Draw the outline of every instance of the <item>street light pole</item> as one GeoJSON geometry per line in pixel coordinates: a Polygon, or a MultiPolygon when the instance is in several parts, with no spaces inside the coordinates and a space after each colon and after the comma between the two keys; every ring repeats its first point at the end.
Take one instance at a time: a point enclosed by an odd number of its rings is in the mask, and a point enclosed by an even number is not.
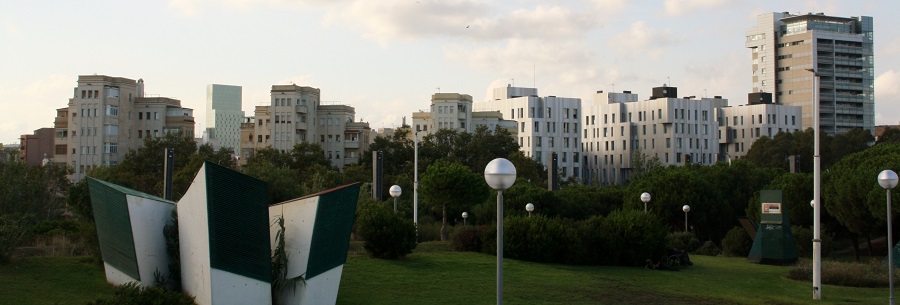
{"type": "Polygon", "coordinates": [[[893,258],[894,255],[892,235],[892,212],[891,189],[897,186],[898,180],[898,176],[893,170],[884,170],[879,174],[878,179],[879,184],[886,190],[887,206],[887,242],[888,255],[889,287],[889,305],[895,305],[893,283],[893,271],[894,267],[893,258]]]}
{"type": "Polygon", "coordinates": [[[504,212],[503,207],[503,191],[515,184],[516,172],[515,166],[508,160],[503,158],[497,158],[488,163],[484,172],[485,179],[489,186],[498,192],[497,199],[497,285],[497,304],[500,305],[503,303],[503,217],[504,212]]]}
{"type": "Polygon", "coordinates": [[[821,177],[820,154],[820,139],[821,135],[820,116],[820,104],[819,97],[820,75],[813,69],[806,69],[814,75],[813,90],[813,117],[814,139],[814,200],[815,204],[813,207],[814,219],[813,258],[813,300],[821,300],[821,236],[820,234],[821,230],[820,226],[821,220],[821,177]]]}
{"type": "Polygon", "coordinates": [[[647,204],[651,199],[651,195],[647,192],[645,192],[640,195],[641,202],[642,201],[644,204],[644,212],[647,213],[647,204]]]}
{"type": "Polygon", "coordinates": [[[685,232],[688,232],[688,213],[690,210],[690,206],[688,205],[684,205],[683,208],[683,210],[685,214],[685,232]]]}
{"type": "Polygon", "coordinates": [[[418,233],[418,198],[417,194],[418,182],[418,135],[419,131],[415,131],[414,134],[414,191],[413,198],[414,202],[413,213],[414,222],[416,229],[418,233]]]}
{"type": "Polygon", "coordinates": [[[532,203],[528,203],[527,205],[526,203],[526,210],[528,213],[528,217],[530,217],[532,212],[533,211],[535,207],[532,203]]]}
{"type": "Polygon", "coordinates": [[[390,187],[389,191],[390,195],[394,198],[394,212],[396,215],[397,211],[397,198],[401,195],[402,191],[401,187],[398,185],[394,185],[390,187]]]}
{"type": "Polygon", "coordinates": [[[462,215],[462,216],[464,220],[464,226],[466,225],[466,221],[468,216],[468,213],[467,212],[463,212],[462,215]]]}

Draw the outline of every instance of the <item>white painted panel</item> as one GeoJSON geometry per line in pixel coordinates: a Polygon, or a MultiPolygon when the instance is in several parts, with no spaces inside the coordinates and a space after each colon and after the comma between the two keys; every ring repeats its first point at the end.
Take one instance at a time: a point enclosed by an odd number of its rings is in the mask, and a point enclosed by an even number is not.
{"type": "MultiPolygon", "coordinates": [[[[211,269],[211,273],[212,283],[211,287],[212,297],[211,296],[212,304],[221,305],[233,304],[238,305],[250,304],[259,305],[271,304],[271,284],[254,279],[234,274],[229,272],[216,269],[211,269]]],[[[317,303],[307,303],[311,305],[317,303]]]]}
{"type": "Polygon", "coordinates": [[[186,193],[179,201],[177,205],[179,224],[179,235],[182,290],[195,298],[195,302],[200,305],[212,304],[209,243],[206,184],[205,175],[205,165],[201,169],[186,193]]]}
{"type": "Polygon", "coordinates": [[[285,288],[281,295],[282,304],[278,305],[293,304],[335,304],[339,290],[343,267],[343,264],[304,282],[306,284],[298,283],[295,291],[292,292],[290,288],[285,288]]]}
{"type": "Polygon", "coordinates": [[[108,263],[104,262],[104,267],[106,278],[108,283],[118,286],[131,282],[137,282],[137,280],[131,277],[120,271],[108,263]]]}
{"type": "Polygon", "coordinates": [[[153,286],[155,282],[154,274],[157,270],[164,276],[169,275],[168,263],[169,263],[164,232],[164,227],[169,221],[174,205],[152,199],[126,195],[138,267],[142,286],[153,286]]]}
{"type": "MultiPolygon", "coordinates": [[[[313,231],[318,203],[320,196],[291,201],[275,206],[269,207],[269,214],[273,223],[280,216],[284,215],[285,225],[285,250],[288,256],[288,271],[285,278],[292,278],[306,274],[310,251],[311,240],[313,231]]],[[[273,244],[272,249],[275,250],[275,236],[278,229],[276,225],[270,226],[270,239],[273,244]]]]}

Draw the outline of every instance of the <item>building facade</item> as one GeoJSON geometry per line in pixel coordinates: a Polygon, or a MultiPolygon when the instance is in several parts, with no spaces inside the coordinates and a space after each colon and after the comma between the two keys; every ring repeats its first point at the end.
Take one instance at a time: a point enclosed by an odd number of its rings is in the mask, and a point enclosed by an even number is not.
{"type": "Polygon", "coordinates": [[[207,112],[206,125],[203,136],[205,142],[211,145],[217,151],[223,148],[230,148],[237,154],[240,150],[240,140],[241,124],[245,114],[242,110],[242,87],[238,86],[215,84],[211,84],[207,86],[207,93],[206,108],[207,112]]]}
{"type": "Polygon", "coordinates": [[[821,13],[815,14],[795,15],[785,12],[759,15],[755,26],[747,30],[745,46],[752,50],[753,92],[773,92],[775,104],[798,106],[802,108],[802,130],[813,126],[814,74],[807,69],[814,70],[820,77],[819,97],[821,102],[819,111],[822,130],[829,134],[843,133],[853,128],[863,128],[874,133],[874,78],[873,19],[869,17],[843,17],[827,16],[821,13]]]}
{"type": "Polygon", "coordinates": [[[413,122],[415,133],[421,137],[441,129],[454,129],[458,131],[472,133],[480,126],[484,126],[493,131],[498,126],[505,128],[515,135],[517,131],[517,122],[510,120],[504,120],[502,113],[498,111],[473,111],[473,103],[471,95],[456,93],[434,93],[431,98],[430,112],[419,111],[413,114],[413,122]]]}
{"type": "Polygon", "coordinates": [[[764,136],[773,138],[780,132],[794,133],[801,130],[801,107],[773,104],[770,93],[750,93],[748,97],[748,104],[739,106],[718,108],[716,117],[718,122],[719,153],[718,161],[728,161],[745,157],[747,152],[755,141],[764,136]]]}
{"type": "Polygon", "coordinates": [[[191,137],[194,133],[193,109],[182,107],[179,100],[162,97],[144,97],[144,80],[135,81],[125,78],[100,75],[84,75],[78,77],[78,86],[74,88],[74,93],[66,108],[58,109],[55,121],[55,162],[63,162],[73,167],[74,173],[69,177],[76,181],[80,180],[88,170],[100,166],[110,166],[118,164],[129,150],[141,147],[146,139],[160,137],[168,133],[176,133],[191,137]]]}
{"type": "Polygon", "coordinates": [[[20,136],[20,151],[19,155],[21,160],[27,164],[32,165],[43,165],[44,160],[51,161],[53,160],[55,153],[54,139],[55,135],[55,129],[47,127],[35,130],[33,134],[20,136]]]}
{"type": "Polygon", "coordinates": [[[580,137],[581,107],[581,98],[566,98],[553,96],[539,97],[537,88],[508,87],[494,88],[489,101],[473,104],[478,111],[500,112],[505,119],[515,122],[516,136],[518,144],[525,155],[534,159],[546,166],[550,165],[554,153],[557,157],[557,167],[562,174],[563,178],[570,177],[580,178],[582,169],[581,160],[581,141],[580,137]]]}

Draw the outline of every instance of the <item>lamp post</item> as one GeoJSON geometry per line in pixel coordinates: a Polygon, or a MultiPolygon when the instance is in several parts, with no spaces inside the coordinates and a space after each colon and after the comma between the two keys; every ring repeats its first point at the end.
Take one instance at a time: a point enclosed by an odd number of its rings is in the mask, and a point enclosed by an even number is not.
{"type": "Polygon", "coordinates": [[[526,203],[526,210],[528,213],[528,217],[530,217],[532,212],[533,212],[535,207],[534,206],[532,203],[528,203],[527,205],[526,203]]]}
{"type": "Polygon", "coordinates": [[[820,146],[821,127],[820,126],[820,106],[819,97],[820,75],[813,69],[805,69],[814,75],[813,90],[813,117],[814,139],[814,194],[813,199],[815,203],[813,207],[814,234],[813,243],[813,300],[821,300],[821,238],[820,234],[821,210],[821,199],[820,195],[821,189],[820,146]]]}
{"type": "Polygon", "coordinates": [[[417,194],[418,182],[418,133],[422,131],[415,131],[413,135],[414,141],[414,184],[413,189],[414,192],[413,197],[414,202],[413,213],[414,223],[418,231],[418,198],[417,194]]]}
{"type": "Polygon", "coordinates": [[[502,304],[503,296],[503,267],[502,263],[503,259],[503,216],[504,212],[503,205],[503,192],[514,184],[516,177],[516,168],[509,160],[502,158],[497,158],[488,163],[484,172],[484,176],[486,181],[490,187],[497,191],[497,284],[497,305],[502,304]]]}
{"type": "Polygon", "coordinates": [[[684,205],[682,209],[685,214],[685,232],[688,232],[688,213],[690,210],[690,206],[688,205],[684,205]]]}
{"type": "Polygon", "coordinates": [[[466,212],[462,212],[462,216],[464,220],[464,226],[466,225],[466,221],[468,216],[468,213],[466,212]]]}
{"type": "Polygon", "coordinates": [[[893,170],[883,170],[878,176],[878,181],[881,187],[882,187],[886,190],[887,206],[887,241],[888,255],[889,287],[889,303],[893,305],[895,304],[894,300],[893,283],[893,271],[894,267],[893,260],[894,253],[893,249],[892,230],[892,216],[891,193],[891,189],[897,186],[898,182],[898,176],[893,170]]]}
{"type": "Polygon", "coordinates": [[[398,185],[394,185],[390,187],[389,191],[390,195],[394,198],[394,213],[397,213],[397,198],[401,195],[402,191],[400,186],[398,185]]]}
{"type": "Polygon", "coordinates": [[[644,204],[644,208],[645,214],[647,211],[647,205],[650,200],[651,200],[651,195],[647,192],[645,192],[640,195],[640,198],[641,200],[644,204]]]}

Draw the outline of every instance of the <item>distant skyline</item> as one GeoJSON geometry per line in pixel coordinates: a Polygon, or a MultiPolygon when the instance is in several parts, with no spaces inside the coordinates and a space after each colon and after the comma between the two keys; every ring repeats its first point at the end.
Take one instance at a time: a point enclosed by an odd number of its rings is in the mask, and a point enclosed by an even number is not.
{"type": "Polygon", "coordinates": [[[900,17],[900,5],[894,1],[825,1],[671,0],[634,2],[621,0],[540,1],[424,0],[180,0],[133,2],[85,1],[0,2],[0,95],[5,99],[0,105],[0,143],[18,143],[19,136],[44,127],[52,127],[56,109],[66,107],[79,75],[97,74],[145,80],[147,94],[175,98],[194,110],[197,138],[206,126],[206,86],[211,83],[242,86],[244,112],[251,116],[256,105],[268,105],[271,85],[292,83],[321,89],[323,102],[338,102],[356,107],[357,119],[369,122],[372,128],[397,127],[404,116],[410,124],[412,112],[429,107],[431,94],[441,91],[470,94],[476,103],[485,101],[491,88],[508,85],[538,88],[539,95],[581,98],[583,102],[592,101],[595,91],[632,91],[648,99],[651,88],[665,83],[678,87],[681,96],[724,96],[731,105],[746,104],[746,95],[751,89],[751,49],[744,48],[745,30],[753,26],[757,15],[770,12],[815,13],[838,16],[870,16],[874,17],[876,125],[900,124],[900,17]]]}

